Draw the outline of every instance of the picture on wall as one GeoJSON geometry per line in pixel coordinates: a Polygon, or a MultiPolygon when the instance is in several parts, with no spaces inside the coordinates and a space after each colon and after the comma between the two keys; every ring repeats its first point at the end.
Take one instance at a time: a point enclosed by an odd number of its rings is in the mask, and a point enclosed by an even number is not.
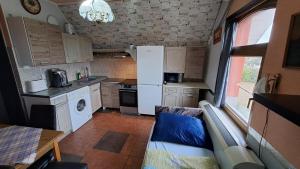
{"type": "Polygon", "coordinates": [[[286,49],[285,58],[283,66],[289,68],[300,68],[300,13],[293,15],[291,21],[289,33],[287,45],[286,49]]]}
{"type": "Polygon", "coordinates": [[[222,37],[222,27],[218,27],[214,32],[213,40],[213,44],[216,44],[221,41],[222,37]]]}

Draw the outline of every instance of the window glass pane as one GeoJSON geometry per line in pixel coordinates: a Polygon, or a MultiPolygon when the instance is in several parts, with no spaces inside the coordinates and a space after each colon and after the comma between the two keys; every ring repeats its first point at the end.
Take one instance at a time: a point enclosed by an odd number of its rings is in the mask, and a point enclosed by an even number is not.
{"type": "Polygon", "coordinates": [[[236,36],[234,46],[243,46],[257,44],[264,43],[268,43],[271,34],[273,23],[274,16],[275,12],[275,9],[270,9],[266,10],[260,11],[250,15],[238,23],[236,31],[236,36]]]}
{"type": "Polygon", "coordinates": [[[227,86],[225,102],[238,116],[246,122],[248,122],[249,119],[251,104],[248,109],[247,106],[249,99],[253,97],[252,92],[253,94],[254,87],[257,81],[261,65],[262,57],[231,57],[227,86]]]}

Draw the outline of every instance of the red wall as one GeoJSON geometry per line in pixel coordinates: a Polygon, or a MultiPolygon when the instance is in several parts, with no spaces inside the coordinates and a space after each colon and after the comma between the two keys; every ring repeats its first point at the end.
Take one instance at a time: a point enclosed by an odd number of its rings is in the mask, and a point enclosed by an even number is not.
{"type": "MultiPolygon", "coordinates": [[[[227,95],[233,97],[234,97],[238,96],[239,92],[239,88],[238,84],[241,82],[244,64],[245,62],[245,58],[236,56],[236,57],[231,58],[231,64],[229,72],[228,86],[227,91],[227,95]]],[[[251,17],[253,16],[249,16],[249,19],[245,20],[244,21],[239,23],[237,29],[235,42],[234,46],[243,46],[248,44],[249,34],[250,34],[251,22],[251,17]]]]}

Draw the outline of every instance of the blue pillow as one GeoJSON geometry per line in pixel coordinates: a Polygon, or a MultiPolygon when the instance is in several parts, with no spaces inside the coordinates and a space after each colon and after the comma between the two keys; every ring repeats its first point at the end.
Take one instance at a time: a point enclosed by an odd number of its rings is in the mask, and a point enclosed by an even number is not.
{"type": "Polygon", "coordinates": [[[154,127],[153,135],[152,136],[151,141],[160,141],[180,144],[198,147],[211,149],[211,141],[208,133],[206,127],[204,120],[193,117],[168,113],[160,113],[160,116],[158,118],[154,127]]]}

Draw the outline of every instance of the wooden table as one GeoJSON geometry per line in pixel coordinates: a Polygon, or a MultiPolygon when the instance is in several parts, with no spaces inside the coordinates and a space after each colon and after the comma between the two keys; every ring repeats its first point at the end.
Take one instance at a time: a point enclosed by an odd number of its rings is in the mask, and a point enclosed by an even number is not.
{"type": "MultiPolygon", "coordinates": [[[[63,132],[60,131],[50,130],[43,129],[41,135],[37,151],[37,155],[35,161],[42,157],[44,155],[49,151],[52,149],[54,150],[55,159],[58,161],[61,161],[61,157],[59,148],[58,143],[62,138],[63,136],[63,132]]],[[[29,167],[31,165],[17,164],[15,167],[15,169],[25,169],[29,167]]],[[[9,125],[1,124],[0,123],[0,128],[9,127],[9,125]]]]}

